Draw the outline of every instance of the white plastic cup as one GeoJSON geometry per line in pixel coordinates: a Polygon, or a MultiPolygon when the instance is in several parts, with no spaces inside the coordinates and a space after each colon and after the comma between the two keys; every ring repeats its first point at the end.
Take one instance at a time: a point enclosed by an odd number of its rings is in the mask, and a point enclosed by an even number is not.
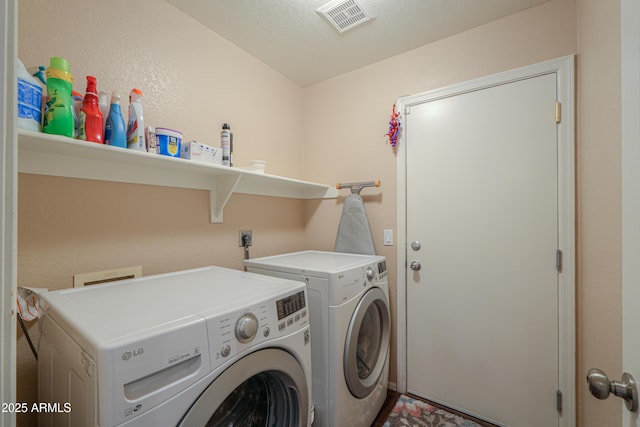
{"type": "Polygon", "coordinates": [[[264,173],[266,168],[266,161],[260,160],[250,160],[250,164],[251,170],[252,170],[259,173],[264,173]]]}

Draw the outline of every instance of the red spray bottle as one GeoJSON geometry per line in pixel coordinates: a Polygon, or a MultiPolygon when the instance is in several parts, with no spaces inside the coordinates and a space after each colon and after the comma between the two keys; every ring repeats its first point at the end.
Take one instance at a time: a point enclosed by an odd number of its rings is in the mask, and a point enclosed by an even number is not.
{"type": "Polygon", "coordinates": [[[103,115],[99,107],[97,92],[96,78],[93,76],[87,76],[87,86],[80,114],[80,122],[78,132],[78,139],[100,143],[104,143],[103,115]]]}

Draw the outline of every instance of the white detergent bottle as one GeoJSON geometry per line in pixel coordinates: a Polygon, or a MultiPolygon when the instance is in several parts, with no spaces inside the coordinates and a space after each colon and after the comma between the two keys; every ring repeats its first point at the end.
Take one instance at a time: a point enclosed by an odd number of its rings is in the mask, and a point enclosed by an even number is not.
{"type": "Polygon", "coordinates": [[[18,86],[17,91],[18,99],[17,112],[18,110],[17,125],[21,128],[37,132],[41,131],[42,106],[43,88],[38,80],[29,73],[27,71],[22,62],[18,59],[17,65],[18,79],[18,86]]]}
{"type": "Polygon", "coordinates": [[[141,90],[134,88],[130,93],[129,115],[127,129],[127,147],[130,149],[134,149],[140,151],[146,151],[145,136],[145,130],[142,105],[140,101],[143,94],[141,90]]]}

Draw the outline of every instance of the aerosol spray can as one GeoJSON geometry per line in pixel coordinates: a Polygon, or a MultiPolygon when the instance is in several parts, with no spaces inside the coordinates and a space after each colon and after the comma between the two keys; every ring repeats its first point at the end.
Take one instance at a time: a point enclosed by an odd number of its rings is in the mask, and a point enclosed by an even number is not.
{"type": "Polygon", "coordinates": [[[222,166],[231,166],[230,159],[230,151],[231,139],[230,126],[225,122],[222,127],[221,136],[221,141],[220,143],[222,151],[222,166]]]}

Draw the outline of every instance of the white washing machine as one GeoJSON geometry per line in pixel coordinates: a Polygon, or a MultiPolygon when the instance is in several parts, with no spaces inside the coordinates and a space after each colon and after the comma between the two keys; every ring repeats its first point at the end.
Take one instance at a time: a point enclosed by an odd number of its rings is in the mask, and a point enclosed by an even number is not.
{"type": "Polygon", "coordinates": [[[169,426],[226,426],[231,425],[310,426],[312,419],[311,394],[311,357],[309,341],[309,318],[306,289],[303,283],[215,267],[210,267],[87,287],[50,292],[41,297],[44,314],[40,321],[41,335],[39,346],[39,401],[52,403],[51,407],[59,410],[39,414],[39,426],[137,426],[146,427],[169,426]]]}
{"type": "Polygon", "coordinates": [[[386,265],[384,257],[330,252],[306,251],[295,253],[245,260],[248,271],[278,277],[304,281],[308,287],[311,334],[315,418],[314,427],[369,427],[376,417],[386,398],[388,382],[388,365],[390,322],[386,265]]]}

